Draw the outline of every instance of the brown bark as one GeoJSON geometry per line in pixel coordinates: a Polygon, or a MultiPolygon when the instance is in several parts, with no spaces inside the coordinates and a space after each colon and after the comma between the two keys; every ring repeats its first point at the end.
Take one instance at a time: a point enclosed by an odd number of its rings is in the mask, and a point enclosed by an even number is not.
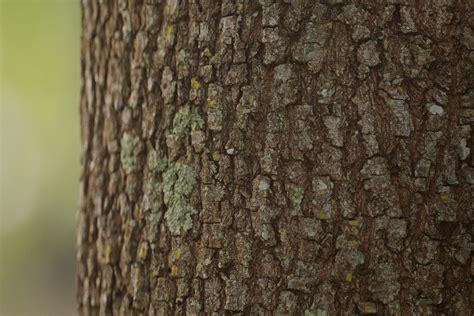
{"type": "Polygon", "coordinates": [[[78,214],[78,301],[81,314],[218,315],[236,313],[248,315],[334,315],[367,314],[404,315],[427,314],[468,315],[472,312],[473,238],[474,136],[473,74],[474,24],[472,1],[227,0],[83,1],[82,72],[83,82],[81,104],[83,154],[80,210],[78,214]]]}

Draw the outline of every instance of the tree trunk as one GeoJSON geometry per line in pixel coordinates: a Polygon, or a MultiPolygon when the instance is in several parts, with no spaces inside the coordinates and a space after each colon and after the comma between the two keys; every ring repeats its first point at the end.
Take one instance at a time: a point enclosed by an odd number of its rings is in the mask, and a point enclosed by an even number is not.
{"type": "Polygon", "coordinates": [[[83,84],[81,101],[83,166],[80,209],[78,215],[78,300],[81,314],[146,315],[341,315],[363,314],[406,315],[470,315],[473,305],[473,232],[474,144],[473,66],[474,35],[473,2],[468,0],[411,1],[403,0],[369,1],[315,0],[146,0],[83,0],[82,73],[83,84]]]}

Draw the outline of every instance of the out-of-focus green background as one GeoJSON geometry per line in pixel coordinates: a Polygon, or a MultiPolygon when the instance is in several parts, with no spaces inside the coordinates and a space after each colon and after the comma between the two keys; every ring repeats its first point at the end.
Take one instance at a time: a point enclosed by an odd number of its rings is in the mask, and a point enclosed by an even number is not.
{"type": "Polygon", "coordinates": [[[80,63],[80,1],[64,0],[0,0],[0,49],[1,145],[0,264],[0,315],[75,315],[75,219],[78,203],[78,185],[80,158],[79,119],[80,63]]]}

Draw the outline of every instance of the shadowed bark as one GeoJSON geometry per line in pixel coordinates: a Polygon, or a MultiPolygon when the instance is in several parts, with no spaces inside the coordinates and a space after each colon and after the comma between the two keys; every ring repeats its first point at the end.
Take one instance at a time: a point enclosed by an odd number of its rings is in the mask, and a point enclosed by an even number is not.
{"type": "Polygon", "coordinates": [[[343,315],[366,314],[393,315],[468,315],[472,313],[474,156],[472,152],[474,113],[473,95],[474,21],[472,1],[221,0],[83,1],[82,72],[82,161],[81,202],[78,217],[78,299],[80,314],[127,315],[343,315]]]}

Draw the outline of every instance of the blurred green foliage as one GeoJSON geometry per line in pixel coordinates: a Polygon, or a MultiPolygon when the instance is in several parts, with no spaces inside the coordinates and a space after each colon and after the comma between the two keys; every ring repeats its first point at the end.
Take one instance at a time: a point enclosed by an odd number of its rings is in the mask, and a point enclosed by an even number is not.
{"type": "Polygon", "coordinates": [[[0,49],[1,153],[0,256],[0,315],[60,315],[75,314],[74,290],[75,282],[75,216],[78,204],[80,143],[79,134],[80,48],[80,1],[56,0],[0,0],[0,49]]]}

